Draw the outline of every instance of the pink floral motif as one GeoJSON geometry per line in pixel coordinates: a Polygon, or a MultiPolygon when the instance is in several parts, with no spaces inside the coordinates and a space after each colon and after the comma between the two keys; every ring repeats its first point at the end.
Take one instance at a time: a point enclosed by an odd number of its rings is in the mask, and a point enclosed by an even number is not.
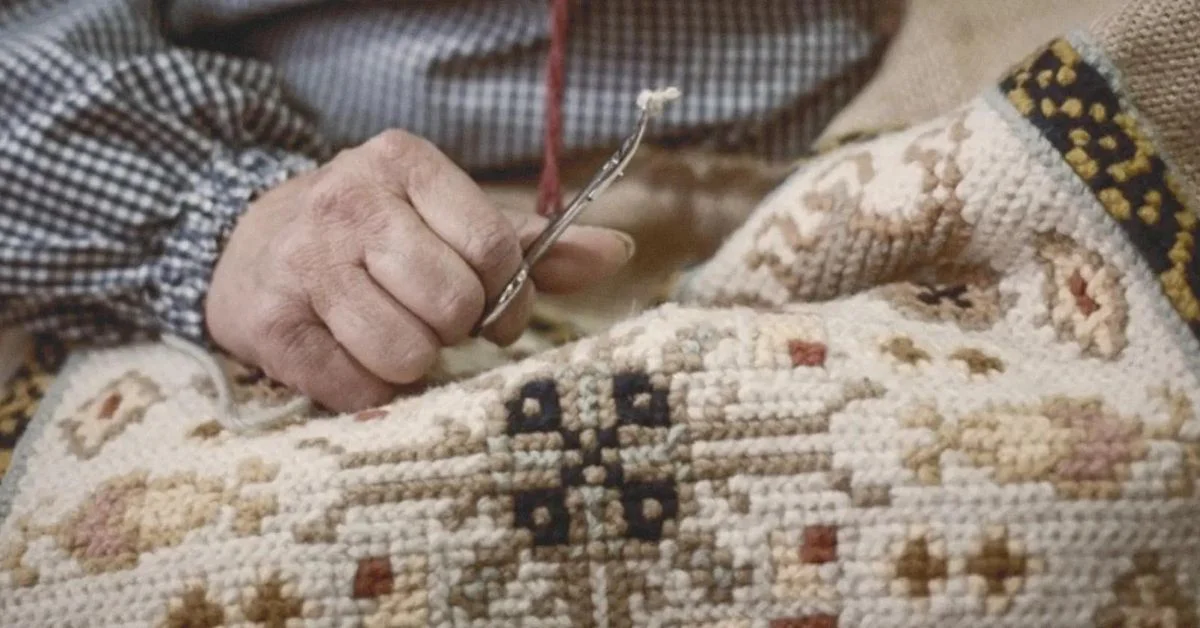
{"type": "Polygon", "coordinates": [[[1081,247],[1067,237],[1055,234],[1044,236],[1040,239],[1038,254],[1047,275],[1043,291],[1048,307],[1048,321],[1055,329],[1060,340],[1077,343],[1088,355],[1105,359],[1112,359],[1118,356],[1127,344],[1126,331],[1128,308],[1120,274],[1097,254],[1081,247]]]}
{"type": "Polygon", "coordinates": [[[133,567],[141,553],[180,544],[188,532],[215,523],[223,505],[236,505],[237,497],[236,491],[226,491],[222,480],[199,478],[192,474],[182,474],[150,479],[145,471],[110,480],[101,486],[64,520],[55,527],[57,543],[91,573],[116,571],[133,567]]]}
{"type": "Polygon", "coordinates": [[[108,485],[103,487],[80,508],[77,518],[63,530],[60,536],[60,543],[87,567],[104,572],[104,566],[123,567],[131,566],[136,560],[137,529],[124,524],[125,516],[133,501],[139,501],[140,495],[130,491],[131,486],[108,485]]]}
{"type": "Polygon", "coordinates": [[[1053,397],[1035,406],[1000,406],[966,416],[955,422],[944,422],[940,417],[927,412],[911,418],[910,425],[933,428],[937,436],[934,444],[908,452],[906,463],[924,483],[935,483],[941,480],[942,454],[949,451],[959,452],[973,467],[990,469],[996,481],[1007,484],[1049,482],[1066,497],[1086,499],[1114,499],[1121,496],[1124,483],[1131,477],[1131,465],[1146,458],[1149,448],[1142,420],[1117,415],[1097,401],[1053,397]]]}
{"type": "Polygon", "coordinates": [[[1097,404],[1078,409],[1076,412],[1066,412],[1062,417],[1065,426],[1074,436],[1065,454],[1055,467],[1054,474],[1065,480],[1080,482],[1109,480],[1113,478],[1116,470],[1121,469],[1145,455],[1145,446],[1140,437],[1140,424],[1123,422],[1110,415],[1103,414],[1097,404]]]}

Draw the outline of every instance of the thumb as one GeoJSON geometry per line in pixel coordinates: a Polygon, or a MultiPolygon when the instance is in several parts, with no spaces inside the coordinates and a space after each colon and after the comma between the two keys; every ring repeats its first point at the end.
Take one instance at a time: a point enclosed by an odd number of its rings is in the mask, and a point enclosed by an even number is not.
{"type": "MultiPolygon", "coordinates": [[[[624,232],[603,227],[572,225],[566,229],[558,240],[532,270],[532,277],[538,291],[553,294],[567,293],[579,290],[614,275],[632,258],[636,248],[633,238],[624,232]]],[[[505,212],[519,237],[523,249],[527,249],[549,223],[546,219],[531,213],[505,212]]]]}

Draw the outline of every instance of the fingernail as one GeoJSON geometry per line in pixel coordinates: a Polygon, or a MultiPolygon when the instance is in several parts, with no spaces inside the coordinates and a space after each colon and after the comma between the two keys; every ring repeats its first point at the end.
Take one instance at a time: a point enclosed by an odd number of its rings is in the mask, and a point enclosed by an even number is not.
{"type": "Polygon", "coordinates": [[[563,240],[573,240],[577,242],[591,241],[591,246],[596,246],[597,240],[611,237],[616,239],[622,243],[624,251],[624,257],[620,260],[622,264],[631,260],[636,252],[637,245],[634,239],[626,232],[619,230],[605,227],[582,225],[569,227],[563,237],[563,240]]]}
{"type": "Polygon", "coordinates": [[[615,235],[620,239],[625,248],[625,257],[623,261],[627,262],[632,259],[636,252],[636,242],[631,236],[623,232],[615,231],[615,235]]]}

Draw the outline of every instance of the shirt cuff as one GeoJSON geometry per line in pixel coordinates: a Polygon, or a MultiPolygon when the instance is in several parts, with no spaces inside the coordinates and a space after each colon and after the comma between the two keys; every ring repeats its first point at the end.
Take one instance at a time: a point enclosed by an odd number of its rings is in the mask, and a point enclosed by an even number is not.
{"type": "Polygon", "coordinates": [[[257,196],[296,175],[313,169],[319,164],[307,156],[269,149],[248,149],[219,155],[197,174],[190,190],[179,197],[175,211],[176,223],[164,239],[162,255],[151,268],[144,296],[163,332],[180,336],[194,342],[209,344],[204,319],[204,304],[214,268],[225,241],[239,217],[257,196]]]}

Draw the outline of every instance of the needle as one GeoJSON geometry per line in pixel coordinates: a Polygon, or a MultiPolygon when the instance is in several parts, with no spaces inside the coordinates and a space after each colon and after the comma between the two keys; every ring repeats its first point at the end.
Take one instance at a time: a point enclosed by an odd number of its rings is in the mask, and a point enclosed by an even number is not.
{"type": "Polygon", "coordinates": [[[640,145],[650,120],[661,113],[666,102],[676,99],[682,94],[676,87],[670,87],[662,90],[647,90],[638,95],[637,104],[641,111],[635,130],[623,143],[620,148],[562,211],[553,216],[547,226],[527,249],[519,269],[510,280],[475,329],[473,337],[492,324],[505,312],[530,278],[531,270],[550,249],[585,208],[610,185],[624,174],[624,170],[633,157],[640,145]]]}

